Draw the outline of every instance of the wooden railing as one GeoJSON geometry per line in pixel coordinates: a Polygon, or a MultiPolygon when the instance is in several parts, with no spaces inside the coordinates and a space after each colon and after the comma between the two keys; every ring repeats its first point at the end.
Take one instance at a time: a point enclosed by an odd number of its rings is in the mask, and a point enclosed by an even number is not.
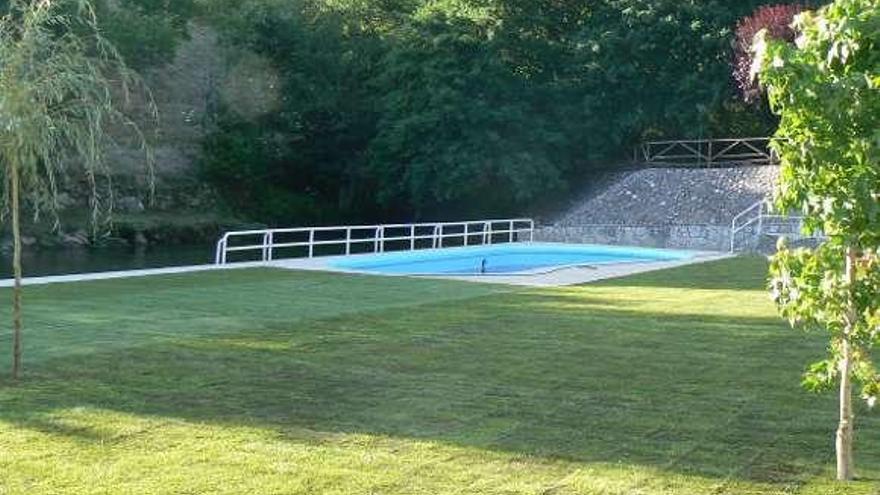
{"type": "Polygon", "coordinates": [[[654,141],[644,143],[635,150],[634,161],[641,164],[674,167],[686,167],[703,168],[778,164],[778,160],[770,148],[771,138],[754,138],[654,141]]]}

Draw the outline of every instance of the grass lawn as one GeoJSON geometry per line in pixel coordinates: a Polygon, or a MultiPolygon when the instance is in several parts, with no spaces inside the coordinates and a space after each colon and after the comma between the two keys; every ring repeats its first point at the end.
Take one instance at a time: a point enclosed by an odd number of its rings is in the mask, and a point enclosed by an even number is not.
{"type": "MultiPolygon", "coordinates": [[[[264,270],[244,270],[27,288],[26,297],[26,379],[17,385],[0,378],[0,493],[263,494],[873,494],[880,493],[880,414],[858,408],[857,467],[861,481],[845,485],[833,483],[834,395],[810,395],[798,387],[803,366],[824,353],[823,336],[798,333],[779,321],[763,287],[765,264],[758,258],[743,258],[573,288],[527,289],[452,282],[264,270]]],[[[7,373],[9,333],[4,323],[0,364],[7,373]]],[[[8,321],[8,306],[3,304],[0,321],[8,321]]]]}

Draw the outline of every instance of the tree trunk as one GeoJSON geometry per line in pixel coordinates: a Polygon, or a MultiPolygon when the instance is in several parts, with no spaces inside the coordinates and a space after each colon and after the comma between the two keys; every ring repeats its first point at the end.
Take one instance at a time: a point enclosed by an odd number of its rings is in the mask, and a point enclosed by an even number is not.
{"type": "Polygon", "coordinates": [[[10,167],[11,210],[12,218],[14,255],[13,260],[14,283],[13,296],[13,353],[12,376],[16,381],[20,376],[22,364],[22,334],[21,287],[22,272],[21,261],[21,251],[22,253],[20,222],[20,181],[18,167],[14,165],[10,167]]]}
{"type": "Polygon", "coordinates": [[[854,419],[852,408],[851,356],[852,352],[849,341],[845,339],[843,345],[843,355],[840,363],[841,379],[840,383],[839,424],[836,436],[837,470],[837,479],[843,481],[853,480],[854,463],[853,458],[853,423],[854,419]]]}
{"type": "MultiPolygon", "coordinates": [[[[852,406],[852,346],[850,341],[853,328],[856,322],[856,315],[854,309],[854,301],[850,298],[845,333],[843,338],[839,368],[841,374],[839,404],[839,424],[836,437],[837,471],[837,480],[848,481],[853,479],[854,473],[853,444],[854,418],[852,406]]],[[[851,247],[847,249],[846,268],[846,281],[851,291],[855,281],[855,250],[851,247]]]]}

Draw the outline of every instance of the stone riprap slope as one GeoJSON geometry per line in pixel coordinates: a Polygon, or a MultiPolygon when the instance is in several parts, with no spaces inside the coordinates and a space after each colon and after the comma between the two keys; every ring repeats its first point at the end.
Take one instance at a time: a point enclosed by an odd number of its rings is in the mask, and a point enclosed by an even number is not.
{"type": "Polygon", "coordinates": [[[561,227],[574,227],[588,225],[670,226],[675,225],[728,225],[733,217],[756,202],[771,194],[778,175],[778,166],[756,166],[718,169],[678,169],[660,168],[639,170],[623,175],[604,189],[584,199],[553,223],[561,227]]]}

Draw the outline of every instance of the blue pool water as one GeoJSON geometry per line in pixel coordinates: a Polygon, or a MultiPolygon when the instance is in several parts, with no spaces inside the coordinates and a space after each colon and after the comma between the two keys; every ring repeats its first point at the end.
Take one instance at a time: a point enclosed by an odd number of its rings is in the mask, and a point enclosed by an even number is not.
{"type": "Polygon", "coordinates": [[[693,257],[694,253],[683,251],[610,246],[539,243],[519,243],[487,246],[477,246],[361,255],[341,258],[330,262],[331,266],[338,269],[386,274],[411,275],[424,274],[481,275],[539,272],[570,266],[640,262],[684,260],[693,257]]]}

